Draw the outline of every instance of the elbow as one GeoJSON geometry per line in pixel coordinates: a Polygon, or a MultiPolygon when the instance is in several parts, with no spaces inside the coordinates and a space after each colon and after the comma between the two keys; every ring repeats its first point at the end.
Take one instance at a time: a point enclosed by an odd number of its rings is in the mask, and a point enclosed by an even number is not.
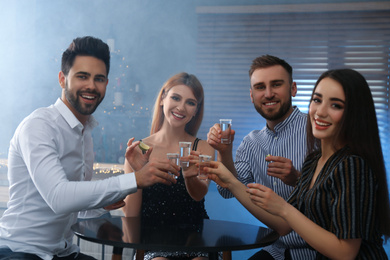
{"type": "MultiPolygon", "coordinates": [[[[356,258],[358,254],[359,250],[355,251],[357,250],[350,250],[342,252],[339,252],[335,255],[333,255],[335,251],[336,252],[338,251],[336,250],[330,254],[329,257],[329,258],[337,260],[337,259],[344,260],[352,260],[356,259],[356,258]]],[[[359,249],[361,247],[357,248],[359,249]]],[[[327,255],[325,254],[324,254],[325,256],[327,255]]]]}
{"type": "Polygon", "coordinates": [[[57,204],[55,205],[50,205],[51,210],[57,215],[68,214],[72,213],[74,211],[71,211],[71,210],[57,204]]]}
{"type": "Polygon", "coordinates": [[[207,193],[208,190],[207,189],[205,190],[200,190],[194,191],[196,190],[191,190],[191,191],[187,189],[187,191],[191,198],[196,201],[199,202],[204,198],[207,193]]]}
{"type": "Polygon", "coordinates": [[[73,201],[71,202],[64,201],[63,199],[60,199],[60,196],[52,196],[52,198],[49,202],[48,200],[47,203],[50,208],[55,214],[60,215],[66,214],[70,214],[74,212],[77,212],[84,209],[78,209],[76,205],[75,205],[73,201]]]}
{"type": "Polygon", "coordinates": [[[289,234],[292,230],[291,228],[284,227],[280,227],[280,226],[278,227],[272,227],[273,230],[277,232],[280,236],[284,236],[289,234]]]}
{"type": "Polygon", "coordinates": [[[197,202],[200,202],[204,197],[205,196],[197,195],[191,195],[191,198],[197,202]]]}
{"type": "Polygon", "coordinates": [[[64,205],[62,205],[59,203],[54,199],[47,201],[47,204],[53,212],[57,215],[59,215],[69,213],[64,205]]]}
{"type": "Polygon", "coordinates": [[[284,236],[289,234],[291,232],[287,232],[282,230],[275,230],[279,235],[280,236],[284,236]]]}
{"type": "Polygon", "coordinates": [[[45,200],[48,206],[55,214],[59,215],[68,214],[79,211],[77,207],[77,203],[73,201],[68,201],[63,198],[67,197],[65,196],[60,193],[53,190],[53,192],[49,194],[48,195],[45,200]]]}
{"type": "Polygon", "coordinates": [[[352,260],[356,259],[357,255],[357,254],[355,255],[351,254],[353,255],[349,254],[341,254],[343,255],[332,256],[331,259],[340,260],[352,260]]]}

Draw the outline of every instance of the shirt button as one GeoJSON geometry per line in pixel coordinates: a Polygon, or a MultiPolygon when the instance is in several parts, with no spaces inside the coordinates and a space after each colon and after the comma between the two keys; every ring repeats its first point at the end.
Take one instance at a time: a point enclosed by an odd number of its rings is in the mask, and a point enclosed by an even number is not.
{"type": "Polygon", "coordinates": [[[275,180],[273,184],[275,187],[277,184],[277,182],[275,180]]]}

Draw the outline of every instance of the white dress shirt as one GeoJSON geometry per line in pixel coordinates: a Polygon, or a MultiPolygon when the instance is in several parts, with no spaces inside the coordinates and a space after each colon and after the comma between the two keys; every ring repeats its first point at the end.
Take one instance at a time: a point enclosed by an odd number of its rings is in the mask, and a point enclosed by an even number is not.
{"type": "Polygon", "coordinates": [[[3,216],[0,221],[0,246],[7,246],[13,251],[30,253],[35,254],[44,259],[52,259],[53,255],[64,256],[80,251],[78,247],[72,244],[73,233],[69,228],[76,222],[78,211],[99,209],[125,198],[125,196],[136,191],[137,187],[134,173],[122,175],[99,181],[92,181],[94,154],[91,134],[92,128],[98,124],[91,115],[85,127],[59,98],[56,103],[50,107],[38,109],[22,121],[11,140],[8,158],[8,173],[10,193],[10,198],[3,216]]]}

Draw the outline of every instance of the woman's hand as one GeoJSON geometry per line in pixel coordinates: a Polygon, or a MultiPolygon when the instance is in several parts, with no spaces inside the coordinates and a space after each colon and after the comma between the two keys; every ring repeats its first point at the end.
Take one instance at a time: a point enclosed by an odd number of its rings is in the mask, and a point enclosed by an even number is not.
{"type": "Polygon", "coordinates": [[[190,155],[187,157],[182,157],[186,160],[187,158],[189,162],[189,167],[182,167],[182,171],[183,175],[184,178],[188,178],[197,177],[198,173],[198,168],[197,166],[199,162],[199,158],[200,152],[196,151],[191,151],[190,155]]]}
{"type": "Polygon", "coordinates": [[[248,187],[247,192],[251,195],[249,196],[253,203],[271,214],[278,216],[283,217],[284,210],[286,207],[287,202],[283,198],[279,196],[271,189],[263,185],[254,183],[247,184],[248,187]]]}
{"type": "Polygon", "coordinates": [[[140,142],[141,141],[137,141],[133,142],[135,138],[134,137],[128,140],[125,156],[125,157],[128,162],[133,170],[136,171],[140,170],[148,161],[150,155],[152,151],[152,147],[144,154],[143,154],[138,146],[140,142]]]}
{"type": "Polygon", "coordinates": [[[204,170],[208,174],[208,178],[212,180],[222,187],[225,188],[229,188],[233,181],[237,180],[235,176],[220,162],[216,161],[211,161],[210,163],[210,167],[205,167],[204,170]]]}

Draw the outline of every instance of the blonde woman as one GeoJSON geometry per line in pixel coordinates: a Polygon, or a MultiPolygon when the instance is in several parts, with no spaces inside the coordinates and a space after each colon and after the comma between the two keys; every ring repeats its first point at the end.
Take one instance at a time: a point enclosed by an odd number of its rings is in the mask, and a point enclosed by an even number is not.
{"type": "MultiPolygon", "coordinates": [[[[194,75],[183,72],[173,76],[164,84],[159,93],[156,100],[150,135],[141,141],[151,147],[151,151],[141,156],[140,151],[135,148],[139,141],[135,142],[131,138],[128,144],[133,153],[138,153],[133,156],[127,156],[127,158],[138,158],[142,161],[145,157],[149,157],[149,161],[158,160],[166,160],[168,153],[179,153],[179,142],[192,142],[192,157],[201,154],[210,155],[214,161],[214,149],[205,141],[195,138],[202,121],[204,108],[204,94],[202,85],[194,75]]],[[[209,180],[201,180],[197,178],[197,168],[193,162],[189,167],[181,170],[177,183],[169,186],[165,185],[157,185],[141,190],[125,199],[126,205],[123,209],[125,216],[142,216],[142,221],[152,221],[152,223],[174,223],[187,222],[198,223],[208,216],[204,206],[204,197],[208,191],[209,180]]],[[[167,259],[181,257],[188,257],[185,259],[207,259],[207,253],[159,252],[149,252],[145,252],[145,259],[167,259]]],[[[130,159],[125,161],[125,172],[129,171],[139,163],[139,159],[130,159]]]]}

